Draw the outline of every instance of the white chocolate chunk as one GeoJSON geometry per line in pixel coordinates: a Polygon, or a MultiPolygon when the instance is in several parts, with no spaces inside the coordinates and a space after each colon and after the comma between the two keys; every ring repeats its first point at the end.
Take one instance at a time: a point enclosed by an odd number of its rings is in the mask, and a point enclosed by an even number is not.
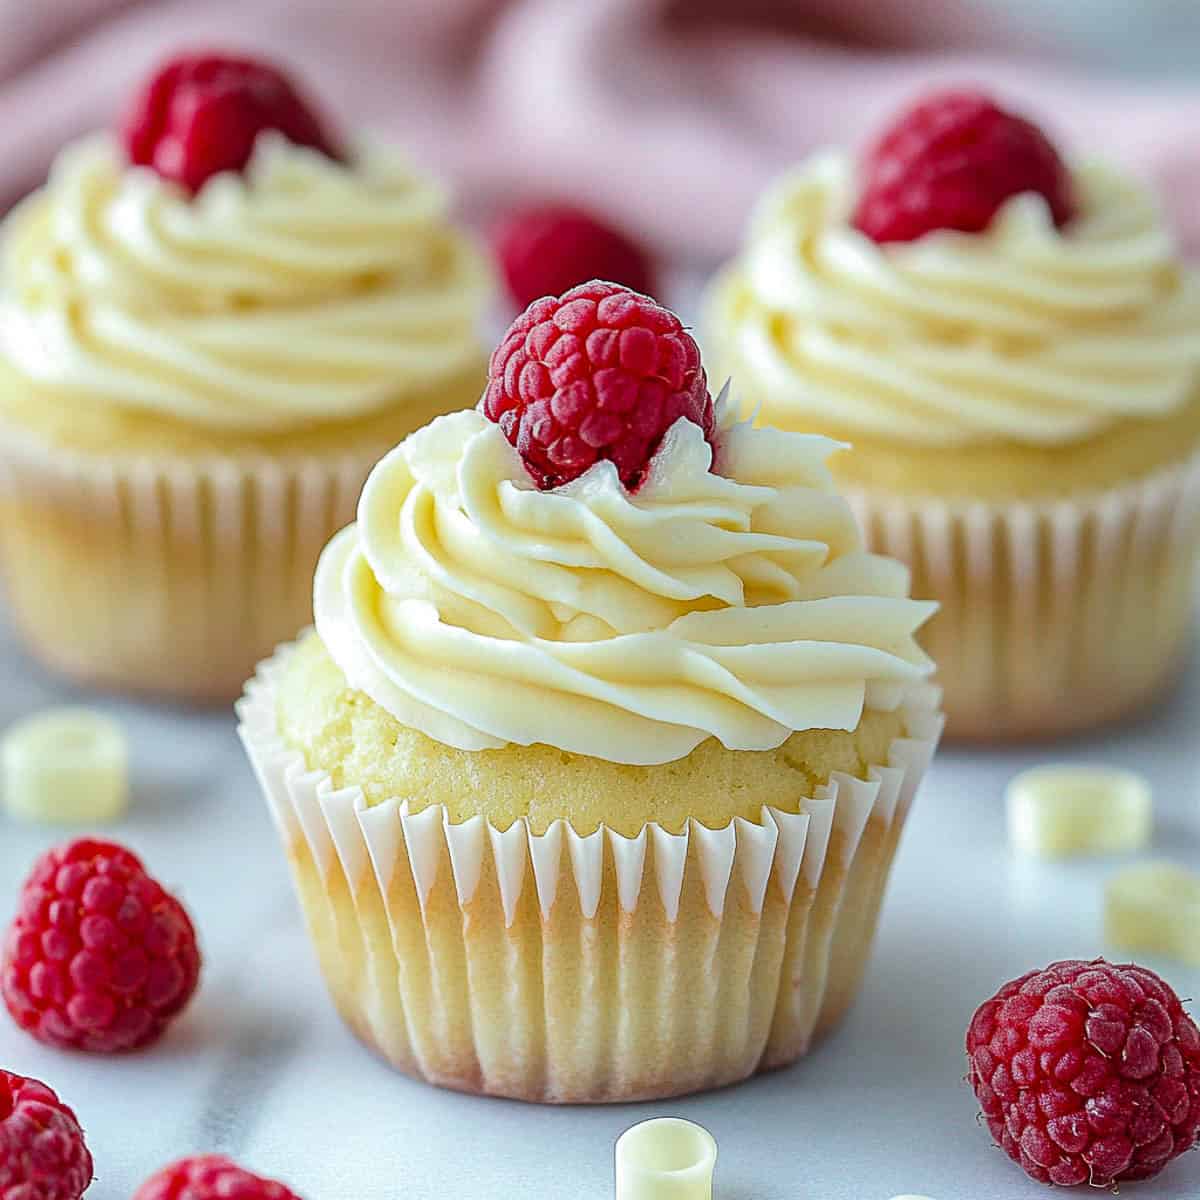
{"type": "Polygon", "coordinates": [[[1192,966],[1200,966],[1200,875],[1171,862],[1154,861],[1130,866],[1117,874],[1107,883],[1105,895],[1105,933],[1109,944],[1122,950],[1162,955],[1192,966]]]}
{"type": "Polygon", "coordinates": [[[1009,843],[1018,854],[1048,859],[1081,854],[1104,854],[1133,851],[1145,847],[1151,838],[1152,802],[1150,786],[1139,774],[1117,768],[1066,764],[1051,764],[1030,769],[1012,778],[1005,792],[1009,843]]]}
{"type": "Polygon", "coordinates": [[[113,821],[125,811],[128,801],[127,744],[119,724],[98,711],[82,707],[64,707],[44,711],[10,726],[0,742],[0,766],[6,807],[13,816],[24,820],[60,824],[89,824],[113,821]]]}
{"type": "Polygon", "coordinates": [[[713,1176],[717,1154],[716,1141],[703,1127],[679,1118],[658,1118],[643,1122],[628,1129],[617,1140],[615,1154],[617,1200],[711,1200],[713,1176]]]}

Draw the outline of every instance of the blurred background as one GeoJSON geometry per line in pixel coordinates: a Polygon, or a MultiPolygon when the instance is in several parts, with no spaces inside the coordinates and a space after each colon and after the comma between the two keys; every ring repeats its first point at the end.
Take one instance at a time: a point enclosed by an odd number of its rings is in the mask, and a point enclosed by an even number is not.
{"type": "Polygon", "coordinates": [[[255,48],[295,66],[333,119],[385,129],[454,183],[469,216],[529,195],[582,201],[626,226],[676,263],[700,265],[730,253],[753,198],[770,177],[820,143],[857,142],[900,103],[934,82],[978,82],[1039,121],[1075,155],[1104,152],[1157,180],[1187,248],[1200,252],[1200,3],[1192,0],[116,0],[0,0],[0,210],[41,180],[53,152],[70,138],[109,119],[132,82],[165,53],[186,45],[255,48]]]}

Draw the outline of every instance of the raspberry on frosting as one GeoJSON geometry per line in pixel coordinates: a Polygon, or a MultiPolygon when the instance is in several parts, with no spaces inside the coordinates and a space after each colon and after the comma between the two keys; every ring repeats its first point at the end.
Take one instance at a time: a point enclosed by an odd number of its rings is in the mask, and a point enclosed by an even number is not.
{"type": "Polygon", "coordinates": [[[975,1012],[966,1036],[970,1080],[992,1134],[1007,1154],[1037,1181],[1066,1186],[1085,1184],[1103,1188],[1156,1175],[1168,1162],[1195,1144],[1200,1126],[1200,1033],[1173,990],[1153,972],[1131,964],[1118,966],[1099,960],[1059,962],[1010,982],[975,1012]]]}
{"type": "Polygon", "coordinates": [[[506,215],[492,230],[492,245],[510,294],[522,308],[543,296],[561,294],[592,279],[605,279],[644,293],[653,292],[653,272],[645,251],[622,233],[582,210],[559,204],[522,208],[506,215]]]}
{"type": "Polygon", "coordinates": [[[557,297],[536,300],[511,326],[491,358],[488,385],[479,407],[489,419],[498,423],[540,489],[549,490],[577,478],[598,461],[612,460],[625,487],[633,491],[642,482],[649,462],[667,430],[682,416],[698,425],[711,441],[714,428],[714,406],[696,343],[675,315],[648,297],[612,283],[593,281],[557,297]]]}
{"type": "Polygon", "coordinates": [[[81,1127],[73,1111],[60,1101],[56,1093],[40,1081],[0,1070],[0,1200],[79,1200],[92,1182],[93,1164],[81,1127]]]}
{"type": "Polygon", "coordinates": [[[0,968],[0,992],[15,1021],[40,1041],[58,1047],[100,1052],[128,1051],[154,1041],[189,1001],[199,980],[200,958],[193,926],[183,906],[146,873],[138,857],[117,844],[84,838],[49,851],[38,860],[21,893],[19,911],[8,932],[0,968]]]}
{"type": "Polygon", "coordinates": [[[181,1160],[158,1171],[139,1187],[132,1200],[301,1200],[298,1196],[283,1184],[251,1173],[222,1155],[202,1155],[181,1160]]]}
{"type": "Polygon", "coordinates": [[[1006,200],[1021,193],[1034,192],[1045,198],[1056,226],[1062,227],[1074,212],[1070,172],[1045,134],[1030,122],[1003,109],[984,93],[963,88],[936,92],[907,111],[886,130],[862,162],[860,197],[852,219],[854,226],[878,243],[911,241],[937,229],[979,232],[985,229],[1006,200]]]}
{"type": "Polygon", "coordinates": [[[120,124],[120,139],[131,164],[150,166],[161,176],[194,193],[211,177],[224,171],[241,171],[250,160],[259,133],[276,130],[295,144],[309,147],[337,160],[343,157],[333,137],[287,75],[275,66],[250,58],[211,53],[187,53],[167,61],[135,94],[120,124]]]}

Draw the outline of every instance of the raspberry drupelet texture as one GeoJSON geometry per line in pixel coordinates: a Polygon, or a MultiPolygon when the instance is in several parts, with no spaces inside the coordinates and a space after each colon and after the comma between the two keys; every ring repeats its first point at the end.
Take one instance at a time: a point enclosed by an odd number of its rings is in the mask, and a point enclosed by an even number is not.
{"type": "Polygon", "coordinates": [[[58,1047],[100,1052],[128,1051],[154,1041],[189,1001],[197,985],[201,961],[193,926],[182,905],[147,874],[137,856],[115,843],[81,839],[47,852],[37,862],[21,894],[19,911],[8,932],[0,972],[0,989],[13,1019],[40,1041],[58,1047]]]}
{"type": "Polygon", "coordinates": [[[583,210],[560,205],[521,208],[507,215],[492,229],[492,245],[510,294],[518,306],[525,307],[541,296],[559,294],[598,277],[647,294],[654,290],[652,269],[645,251],[625,235],[583,210]]]}
{"type": "Polygon", "coordinates": [[[133,1200],[301,1200],[298,1196],[281,1183],[263,1178],[243,1169],[226,1157],[215,1155],[205,1155],[184,1159],[162,1169],[145,1182],[134,1195],[133,1200]]]}
{"type": "Polygon", "coordinates": [[[498,423],[539,488],[546,491],[575,479],[600,460],[612,460],[626,489],[633,490],[642,482],[648,464],[667,430],[682,416],[700,426],[711,441],[714,427],[714,406],[696,342],[674,314],[646,296],[611,283],[592,281],[560,296],[537,300],[514,322],[490,360],[489,383],[479,406],[489,419],[498,423]]]}
{"type": "Polygon", "coordinates": [[[337,160],[343,157],[336,143],[315,112],[285,73],[271,65],[249,58],[210,53],[182,54],[163,65],[134,96],[120,124],[120,138],[130,163],[151,167],[161,176],[194,193],[212,176],[224,171],[241,171],[249,161],[259,133],[274,129],[297,145],[309,147],[337,160]]]}
{"type": "Polygon", "coordinates": [[[93,1179],[93,1162],[76,1116],[49,1087],[38,1081],[0,1070],[0,1200],[79,1200],[93,1179]]]}
{"type": "Polygon", "coordinates": [[[1062,961],[1008,983],[976,1011],[966,1036],[970,1080],[992,1134],[1007,1154],[1037,1181],[1066,1186],[1085,1184],[1102,1187],[1151,1177],[1195,1143],[1200,1125],[1200,1032],[1169,985],[1147,968],[1097,961],[1062,961]]]}
{"type": "Polygon", "coordinates": [[[1044,196],[1057,227],[1065,224],[1074,213],[1070,173],[1052,144],[1033,123],[1005,111],[986,95],[973,90],[957,89],[937,92],[906,112],[883,134],[862,163],[860,197],[853,218],[854,226],[878,243],[911,241],[937,229],[977,232],[984,230],[1007,199],[1029,191],[1044,196]]]}

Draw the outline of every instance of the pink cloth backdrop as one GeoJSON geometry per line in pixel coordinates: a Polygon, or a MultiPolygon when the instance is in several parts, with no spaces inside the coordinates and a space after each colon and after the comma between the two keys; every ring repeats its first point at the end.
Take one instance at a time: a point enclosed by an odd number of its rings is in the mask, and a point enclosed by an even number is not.
{"type": "Polygon", "coordinates": [[[478,214],[521,194],[583,199],[650,239],[662,252],[699,261],[726,254],[736,244],[748,207],[767,179],[817,145],[858,141],[898,104],[935,81],[981,82],[1043,122],[1070,148],[1114,155],[1158,180],[1185,245],[1200,254],[1200,88],[1153,88],[1087,76],[1009,29],[982,21],[978,0],[391,0],[0,0],[0,209],[39,181],[53,152],[67,140],[109,119],[132,84],[161,56],[183,46],[257,48],[296,67],[333,117],[383,128],[408,144],[419,159],[454,179],[467,209],[478,214]]]}

